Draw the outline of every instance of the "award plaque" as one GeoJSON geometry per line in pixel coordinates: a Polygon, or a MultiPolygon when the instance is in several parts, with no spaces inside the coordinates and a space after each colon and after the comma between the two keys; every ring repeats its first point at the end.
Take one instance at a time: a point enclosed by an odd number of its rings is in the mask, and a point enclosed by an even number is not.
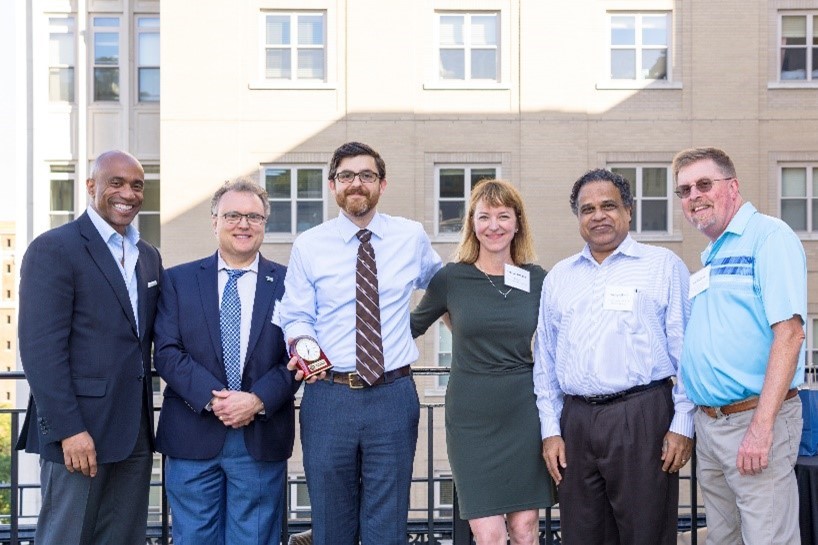
{"type": "Polygon", "coordinates": [[[301,336],[294,338],[290,344],[290,355],[296,357],[296,363],[298,368],[304,375],[303,379],[305,380],[332,368],[332,365],[314,338],[307,336],[301,336]]]}

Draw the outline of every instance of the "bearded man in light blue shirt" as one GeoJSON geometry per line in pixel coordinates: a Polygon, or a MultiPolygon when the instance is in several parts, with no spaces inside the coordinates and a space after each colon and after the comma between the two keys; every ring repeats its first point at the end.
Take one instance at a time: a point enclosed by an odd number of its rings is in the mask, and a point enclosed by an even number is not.
{"type": "Polygon", "coordinates": [[[629,236],[633,200],[627,179],[599,168],[583,175],[573,186],[570,204],[579,221],[580,233],[587,244],[581,252],[556,264],[544,280],[535,345],[534,377],[546,465],[558,486],[563,543],[567,545],[671,545],[676,543],[679,469],[688,461],[692,449],[693,409],[680,383],[672,380],[677,374],[684,330],[689,310],[687,295],[689,273],[681,260],[670,250],[638,243],[629,236]]]}
{"type": "Polygon", "coordinates": [[[761,214],[741,196],[734,163],[724,151],[714,148],[695,148],[679,152],[672,162],[677,191],[687,220],[711,240],[700,256],[704,268],[691,277],[692,310],[682,355],[682,378],[690,397],[700,408],[695,417],[697,440],[697,475],[706,507],[709,545],[800,544],[798,491],[794,472],[802,426],[801,404],[796,387],[803,382],[805,354],[803,345],[807,307],[806,259],[803,247],[795,232],[780,219],[761,214]]]}
{"type": "Polygon", "coordinates": [[[341,210],[339,216],[301,234],[293,244],[279,320],[289,342],[307,337],[315,340],[334,368],[307,381],[299,415],[306,478],[312,507],[312,540],[317,545],[370,545],[397,545],[406,543],[409,496],[419,417],[419,401],[409,366],[419,355],[409,329],[409,302],[413,290],[425,288],[442,263],[419,222],[377,213],[376,206],[387,185],[385,163],[377,152],[365,144],[351,142],[338,147],[330,161],[328,184],[341,210]],[[358,314],[359,249],[367,248],[374,254],[375,302],[370,309],[380,323],[370,323],[358,314]],[[376,351],[380,369],[363,372],[359,362],[376,351]]]}

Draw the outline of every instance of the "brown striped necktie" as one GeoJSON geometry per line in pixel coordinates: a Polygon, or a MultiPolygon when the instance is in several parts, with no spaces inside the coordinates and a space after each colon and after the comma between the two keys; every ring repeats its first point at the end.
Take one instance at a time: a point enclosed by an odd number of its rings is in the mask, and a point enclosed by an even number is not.
{"type": "Polygon", "coordinates": [[[360,242],[357,256],[356,271],[356,369],[358,373],[366,383],[372,385],[384,374],[384,362],[381,329],[377,271],[374,250],[370,241],[373,232],[362,228],[356,235],[360,242]]]}

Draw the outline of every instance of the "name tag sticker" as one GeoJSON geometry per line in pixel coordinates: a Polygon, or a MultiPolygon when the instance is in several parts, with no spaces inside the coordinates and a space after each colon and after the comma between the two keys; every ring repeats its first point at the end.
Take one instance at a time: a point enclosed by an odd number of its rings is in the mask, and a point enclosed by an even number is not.
{"type": "Polygon", "coordinates": [[[530,272],[516,266],[505,264],[504,271],[504,282],[506,286],[518,289],[526,292],[530,292],[530,272]]]}
{"type": "Polygon", "coordinates": [[[273,312],[271,318],[271,322],[272,324],[280,327],[280,311],[279,300],[275,300],[273,312]]]}
{"type": "Polygon", "coordinates": [[[610,286],[606,286],[603,304],[603,310],[626,311],[631,311],[633,310],[637,289],[633,287],[610,286]]]}
{"type": "Polygon", "coordinates": [[[697,295],[708,289],[709,285],[711,266],[707,264],[707,266],[690,276],[689,293],[689,299],[693,299],[697,295]]]}

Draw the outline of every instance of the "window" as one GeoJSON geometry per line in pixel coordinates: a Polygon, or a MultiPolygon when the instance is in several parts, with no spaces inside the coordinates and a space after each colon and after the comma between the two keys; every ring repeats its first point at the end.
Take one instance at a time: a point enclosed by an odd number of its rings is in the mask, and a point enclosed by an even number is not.
{"type": "Polygon", "coordinates": [[[785,81],[795,80],[808,81],[818,81],[818,15],[808,14],[794,15],[781,15],[780,36],[781,51],[780,80],[785,81]]]}
{"type": "Polygon", "coordinates": [[[807,232],[818,232],[818,166],[809,165],[799,166],[794,166],[781,167],[781,217],[794,231],[807,232]]]}
{"type": "Polygon", "coordinates": [[[435,479],[434,486],[434,496],[436,516],[444,518],[453,516],[453,505],[454,487],[451,475],[440,475],[435,479]]]}
{"type": "Polygon", "coordinates": [[[143,166],[145,174],[145,184],[143,194],[144,200],[139,214],[137,227],[140,232],[140,237],[156,247],[161,247],[160,200],[160,172],[159,165],[144,164],[143,166]]]}
{"type": "Polygon", "coordinates": [[[75,166],[70,164],[66,165],[52,164],[50,167],[50,190],[49,209],[50,227],[53,228],[64,224],[74,219],[74,207],[75,199],[74,195],[75,187],[75,166]]]}
{"type": "Polygon", "coordinates": [[[75,60],[75,22],[74,17],[54,17],[49,19],[49,100],[53,102],[62,102],[73,103],[75,99],[75,80],[74,76],[75,60]]]}
{"type": "MultiPolygon", "coordinates": [[[[452,359],[452,339],[451,330],[441,321],[437,322],[438,336],[437,367],[450,368],[452,359]]],[[[449,378],[449,373],[435,375],[438,388],[446,390],[449,378]]]]}
{"type": "Polygon", "coordinates": [[[613,12],[609,14],[610,37],[609,76],[611,80],[669,80],[669,69],[670,13],[623,13],[613,12]]]}
{"type": "Polygon", "coordinates": [[[478,12],[474,13],[452,12],[437,12],[438,46],[438,76],[442,80],[477,81],[495,81],[500,81],[499,14],[495,12],[478,12]]]}
{"type": "Polygon", "coordinates": [[[119,79],[119,67],[120,55],[119,40],[120,34],[119,30],[120,22],[119,17],[93,17],[93,71],[94,101],[118,101],[120,96],[119,79]]]}
{"type": "Polygon", "coordinates": [[[270,216],[266,224],[265,233],[294,234],[302,232],[324,221],[324,202],[325,172],[323,166],[277,166],[264,166],[262,170],[264,187],[268,193],[270,205],[270,216]]]}
{"type": "Polygon", "coordinates": [[[671,219],[671,192],[669,170],[668,166],[637,166],[623,165],[610,167],[611,171],[624,177],[629,182],[634,200],[630,230],[636,233],[650,232],[654,233],[659,232],[668,233],[672,232],[671,219]]]}
{"type": "Polygon", "coordinates": [[[813,315],[807,317],[806,324],[806,374],[805,379],[811,387],[818,382],[818,317],[813,315]]]}
{"type": "Polygon", "coordinates": [[[158,102],[160,97],[160,48],[159,17],[153,16],[149,17],[138,17],[136,22],[137,40],[137,93],[139,102],[158,102]]]}
{"type": "Polygon", "coordinates": [[[282,81],[318,81],[322,82],[326,80],[326,28],[324,12],[302,12],[294,13],[266,12],[262,14],[264,63],[263,68],[264,79],[282,81]]]}
{"type": "Polygon", "coordinates": [[[311,516],[311,504],[306,483],[303,476],[292,477],[289,486],[289,519],[309,519],[311,516]]]}
{"type": "Polygon", "coordinates": [[[161,523],[162,509],[162,489],[160,484],[162,479],[162,455],[157,453],[153,455],[152,461],[151,478],[151,485],[149,491],[149,501],[148,520],[149,524],[154,523],[154,524],[161,523]]]}
{"type": "Polygon", "coordinates": [[[497,178],[500,168],[495,165],[443,165],[435,167],[435,176],[437,185],[438,213],[437,230],[438,234],[458,233],[461,228],[467,202],[472,189],[480,180],[497,178]]]}

